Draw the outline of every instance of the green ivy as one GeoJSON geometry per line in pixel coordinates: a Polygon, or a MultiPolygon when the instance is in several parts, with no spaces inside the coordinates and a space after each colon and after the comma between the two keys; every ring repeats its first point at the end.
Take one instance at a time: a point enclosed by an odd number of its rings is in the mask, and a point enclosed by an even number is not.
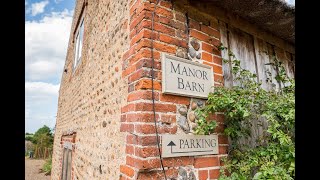
{"type": "MultiPolygon", "coordinates": [[[[261,82],[257,82],[257,76],[246,69],[241,68],[240,62],[231,51],[221,45],[219,50],[228,50],[230,60],[223,61],[231,61],[234,80],[240,85],[229,88],[223,87],[215,87],[214,92],[209,94],[208,99],[205,106],[196,110],[198,127],[194,130],[196,134],[210,134],[215,132],[217,122],[211,115],[221,111],[225,117],[225,128],[224,133],[230,137],[231,141],[227,158],[224,159],[224,165],[221,169],[221,173],[220,180],[274,179],[281,180],[294,179],[295,175],[295,138],[294,134],[295,130],[295,99],[294,92],[295,84],[294,80],[287,77],[286,72],[281,63],[274,57],[272,63],[268,64],[277,70],[277,76],[273,77],[282,85],[279,90],[274,89],[267,91],[261,87],[261,82]],[[239,142],[241,138],[251,138],[251,130],[253,122],[264,118],[267,122],[267,127],[262,135],[258,138],[255,146],[244,145],[239,142]],[[229,172],[227,176],[225,172],[229,172]]],[[[270,76],[268,79],[274,78],[270,76]]]]}

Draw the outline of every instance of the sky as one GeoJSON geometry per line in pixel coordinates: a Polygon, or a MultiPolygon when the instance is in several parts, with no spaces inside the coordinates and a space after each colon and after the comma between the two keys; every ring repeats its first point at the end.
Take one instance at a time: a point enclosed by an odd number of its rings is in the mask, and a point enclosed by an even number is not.
{"type": "Polygon", "coordinates": [[[295,5],[295,0],[285,0],[288,4],[296,6],[295,5]]]}
{"type": "MultiPolygon", "coordinates": [[[[75,6],[75,0],[25,0],[25,132],[33,133],[46,124],[49,128],[54,128],[56,120],[58,98],[58,94],[62,72],[66,56],[67,47],[70,33],[74,6],[75,6]]],[[[295,5],[295,0],[285,0],[290,4],[295,5]]]]}
{"type": "Polygon", "coordinates": [[[58,98],[58,92],[66,55],[71,27],[74,6],[75,4],[75,0],[25,0],[25,132],[33,133],[44,125],[46,125],[51,128],[55,126],[58,98]]]}

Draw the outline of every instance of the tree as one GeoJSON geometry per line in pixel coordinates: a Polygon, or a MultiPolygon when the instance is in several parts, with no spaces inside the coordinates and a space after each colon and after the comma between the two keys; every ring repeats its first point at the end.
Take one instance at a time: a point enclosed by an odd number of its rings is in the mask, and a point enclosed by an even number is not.
{"type": "Polygon", "coordinates": [[[33,142],[33,136],[31,135],[27,135],[29,136],[25,136],[25,140],[33,142]]]}
{"type": "Polygon", "coordinates": [[[198,121],[197,119],[198,126],[195,132],[198,134],[210,134],[215,132],[216,123],[213,115],[217,112],[223,112],[225,119],[224,124],[225,128],[223,133],[231,139],[231,142],[227,157],[222,159],[224,164],[221,168],[221,175],[218,180],[244,180],[251,179],[255,180],[266,179],[283,179],[287,180],[295,178],[295,83],[294,79],[288,77],[284,68],[281,63],[274,56],[274,63],[270,64],[265,64],[275,66],[278,70],[278,74],[274,78],[283,85],[279,90],[274,90],[266,91],[261,86],[261,82],[257,82],[256,75],[245,69],[241,68],[239,61],[230,50],[229,52],[230,60],[232,64],[232,72],[234,76],[234,80],[239,82],[240,86],[234,86],[230,88],[222,87],[216,87],[213,93],[209,94],[207,102],[205,106],[197,110],[198,121]],[[267,126],[262,134],[256,139],[256,145],[242,144],[241,139],[253,138],[251,135],[252,125],[254,121],[259,122],[258,120],[262,118],[266,120],[267,126]]]}
{"type": "Polygon", "coordinates": [[[48,126],[44,125],[44,126],[40,128],[36,131],[34,135],[31,139],[32,143],[33,143],[39,146],[40,147],[52,147],[53,141],[53,137],[51,129],[48,126]]]}

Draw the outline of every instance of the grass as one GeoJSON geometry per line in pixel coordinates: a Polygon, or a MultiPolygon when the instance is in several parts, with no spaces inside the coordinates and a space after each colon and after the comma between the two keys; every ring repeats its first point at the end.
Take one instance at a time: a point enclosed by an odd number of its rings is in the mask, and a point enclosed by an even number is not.
{"type": "Polygon", "coordinates": [[[49,158],[49,160],[48,158],[43,166],[42,171],[45,172],[45,175],[50,175],[51,174],[52,162],[52,158],[49,158]]]}

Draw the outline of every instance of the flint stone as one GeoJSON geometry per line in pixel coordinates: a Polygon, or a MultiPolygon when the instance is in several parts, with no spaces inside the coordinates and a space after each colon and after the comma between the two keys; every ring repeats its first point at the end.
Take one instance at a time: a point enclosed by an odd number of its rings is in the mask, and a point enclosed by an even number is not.
{"type": "Polygon", "coordinates": [[[198,41],[194,39],[190,42],[190,43],[195,50],[198,51],[200,47],[200,45],[198,41]]]}
{"type": "Polygon", "coordinates": [[[182,130],[186,133],[189,132],[190,129],[187,123],[187,120],[185,116],[180,116],[178,122],[178,124],[182,130]]]}

